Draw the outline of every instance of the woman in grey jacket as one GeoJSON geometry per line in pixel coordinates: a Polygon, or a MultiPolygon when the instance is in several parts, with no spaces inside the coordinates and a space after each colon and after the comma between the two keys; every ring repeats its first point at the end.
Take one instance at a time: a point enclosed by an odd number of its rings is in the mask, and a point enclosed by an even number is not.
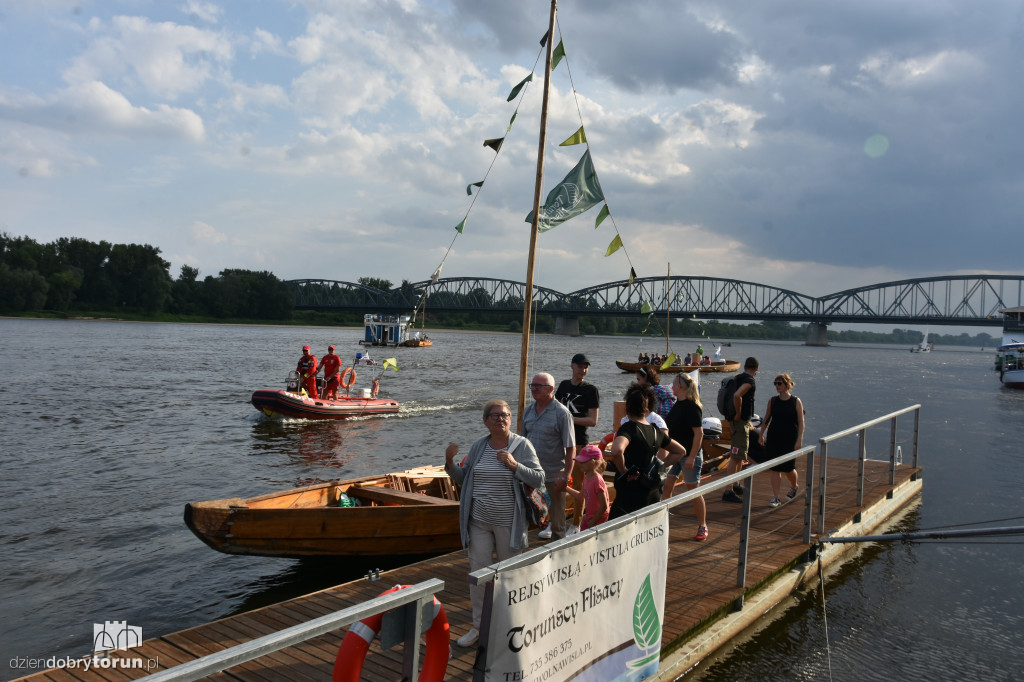
{"type": "MultiPolygon", "coordinates": [[[[528,547],[528,523],[517,479],[533,488],[543,488],[544,473],[532,444],[525,438],[511,432],[511,411],[506,401],[493,400],[486,403],[483,410],[483,421],[490,433],[472,444],[468,455],[460,466],[453,463],[460,446],[451,442],[445,452],[445,468],[453,482],[461,486],[460,505],[460,529],[463,546],[467,547],[471,572],[492,564],[494,554],[498,561],[507,559],[528,547]]],[[[472,646],[478,641],[485,587],[470,584],[470,594],[473,612],[473,627],[456,641],[461,646],[472,646]]]]}

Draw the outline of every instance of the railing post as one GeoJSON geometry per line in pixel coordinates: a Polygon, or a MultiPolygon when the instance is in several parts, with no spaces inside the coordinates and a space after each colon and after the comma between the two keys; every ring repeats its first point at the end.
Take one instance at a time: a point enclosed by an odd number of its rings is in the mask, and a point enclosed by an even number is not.
{"type": "Polygon", "coordinates": [[[806,474],[804,504],[804,544],[810,544],[811,538],[811,530],[813,506],[813,493],[814,465],[815,451],[813,450],[806,455],[806,474]]]}
{"type": "MultiPolygon", "coordinates": [[[[744,490],[740,523],[737,572],[737,588],[745,588],[746,569],[749,541],[750,514],[752,494],[753,476],[744,479],[744,490]]],[[[735,604],[735,611],[742,610],[744,599],[742,592],[735,604]]]]}
{"type": "Polygon", "coordinates": [[[895,484],[895,473],[897,430],[898,417],[893,415],[891,422],[890,445],[889,476],[889,485],[891,486],[895,484]]]}
{"type": "Polygon", "coordinates": [[[920,413],[921,409],[919,405],[914,412],[913,444],[912,466],[916,468],[918,465],[918,449],[919,441],[920,413]]]}
{"type": "Polygon", "coordinates": [[[866,450],[866,427],[859,432],[858,478],[857,489],[857,503],[858,507],[863,507],[864,501],[864,488],[865,472],[866,450]]]}
{"type": "Polygon", "coordinates": [[[820,439],[820,456],[819,460],[821,469],[819,476],[818,507],[818,525],[817,532],[819,536],[824,535],[825,529],[825,512],[826,490],[827,462],[827,443],[824,439],[820,439]]]}
{"type": "Polygon", "coordinates": [[[411,680],[416,677],[420,651],[420,641],[423,631],[423,620],[429,605],[431,614],[432,610],[434,596],[422,597],[414,603],[407,604],[403,609],[404,614],[403,679],[411,680]]]}

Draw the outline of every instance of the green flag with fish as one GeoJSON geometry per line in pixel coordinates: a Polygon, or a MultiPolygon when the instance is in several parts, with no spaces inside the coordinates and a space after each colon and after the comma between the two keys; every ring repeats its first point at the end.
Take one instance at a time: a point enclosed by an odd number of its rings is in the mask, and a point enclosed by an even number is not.
{"type": "MultiPolygon", "coordinates": [[[[588,150],[574,168],[566,175],[564,179],[549,192],[544,205],[540,211],[538,232],[545,232],[582,213],[605,200],[588,150]]],[[[526,222],[533,222],[533,210],[526,218],[526,222]]]]}

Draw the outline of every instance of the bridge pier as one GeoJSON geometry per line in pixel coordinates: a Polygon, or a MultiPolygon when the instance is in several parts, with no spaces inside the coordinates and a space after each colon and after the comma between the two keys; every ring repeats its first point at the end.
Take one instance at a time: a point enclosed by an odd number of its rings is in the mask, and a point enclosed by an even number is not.
{"type": "Polygon", "coordinates": [[[810,322],[807,327],[806,345],[811,346],[829,346],[827,332],[827,323],[814,322],[810,322]]]}
{"type": "Polygon", "coordinates": [[[555,329],[554,333],[557,335],[576,336],[580,336],[579,325],[579,321],[578,317],[569,317],[557,316],[555,322],[555,329]]]}

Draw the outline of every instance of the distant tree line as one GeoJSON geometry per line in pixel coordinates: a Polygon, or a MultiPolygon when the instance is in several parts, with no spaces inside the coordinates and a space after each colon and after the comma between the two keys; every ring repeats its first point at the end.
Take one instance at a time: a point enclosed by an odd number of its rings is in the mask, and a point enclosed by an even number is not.
{"type": "Polygon", "coordinates": [[[160,257],[160,249],[149,245],[96,243],[80,238],[62,238],[44,245],[30,238],[0,233],[0,314],[50,310],[65,313],[79,311],[125,312],[156,317],[163,314],[284,321],[291,318],[294,299],[288,286],[271,273],[236,269],[223,270],[218,276],[208,276],[200,281],[198,268],[183,265],[176,280],[169,275],[170,264],[160,257]]]}
{"type": "MultiPolygon", "coordinates": [[[[46,244],[0,232],[0,315],[35,311],[129,313],[160,319],[170,316],[348,325],[361,325],[363,311],[295,311],[291,288],[271,273],[229,268],[200,280],[198,268],[183,264],[176,280],[169,275],[170,264],[160,257],[160,249],[149,245],[96,243],[80,238],[62,238],[46,244]]],[[[522,332],[522,299],[492,300],[489,293],[480,287],[465,294],[430,292],[426,302],[427,326],[522,332]],[[438,310],[451,305],[477,309],[471,312],[450,312],[438,310]],[[491,306],[517,312],[487,311],[491,306]]],[[[673,318],[668,334],[676,338],[704,338],[711,342],[742,339],[806,340],[806,326],[779,320],[748,324],[673,318]]],[[[665,318],[660,316],[627,317],[596,315],[579,317],[580,332],[586,335],[636,335],[655,339],[665,337],[665,318]]],[[[829,341],[856,343],[891,343],[910,346],[920,344],[924,333],[914,330],[894,329],[890,332],[828,331],[829,341]]],[[[998,340],[987,333],[950,335],[929,333],[929,340],[938,345],[994,346],[998,340]]],[[[553,333],[557,313],[541,308],[532,317],[534,332],[553,333]]],[[[359,284],[386,292],[394,290],[391,280],[368,276],[356,279],[359,284]]],[[[398,287],[410,302],[416,297],[413,285],[406,279],[398,287]]]]}

